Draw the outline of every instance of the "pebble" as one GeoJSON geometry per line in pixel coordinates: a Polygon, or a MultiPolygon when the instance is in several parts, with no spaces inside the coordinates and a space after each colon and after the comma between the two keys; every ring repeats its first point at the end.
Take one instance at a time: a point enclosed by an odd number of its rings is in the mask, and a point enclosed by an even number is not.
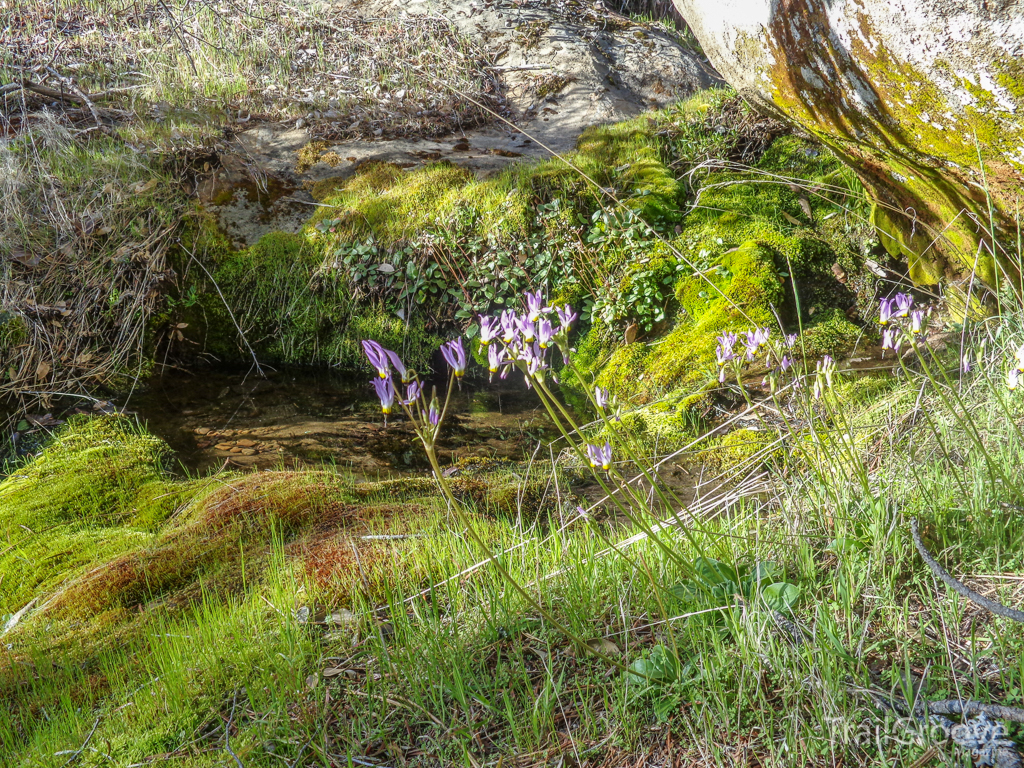
{"type": "Polygon", "coordinates": [[[257,450],[250,448],[244,448],[240,450],[240,454],[245,456],[249,456],[257,454],[257,450]]]}
{"type": "Polygon", "coordinates": [[[226,451],[230,451],[233,447],[230,443],[220,443],[214,446],[216,450],[226,451]]]}
{"type": "Polygon", "coordinates": [[[253,447],[257,444],[256,441],[249,439],[239,439],[235,444],[243,448],[249,448],[253,447]]]}
{"type": "Polygon", "coordinates": [[[205,427],[199,427],[194,430],[194,433],[198,435],[206,435],[210,433],[212,429],[205,427]]]}

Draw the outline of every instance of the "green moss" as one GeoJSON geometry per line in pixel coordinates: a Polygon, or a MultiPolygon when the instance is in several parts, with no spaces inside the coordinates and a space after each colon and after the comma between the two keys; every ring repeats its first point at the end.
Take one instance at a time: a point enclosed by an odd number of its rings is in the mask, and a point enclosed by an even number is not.
{"type": "Polygon", "coordinates": [[[0,570],[7,575],[0,585],[0,615],[18,610],[33,596],[57,585],[69,576],[126,551],[144,546],[152,539],[157,524],[173,511],[179,497],[163,476],[161,466],[169,455],[165,444],[138,429],[131,421],[121,417],[87,420],[80,417],[71,420],[42,454],[0,484],[0,570]],[[149,502],[140,510],[137,493],[143,489],[149,502]]]}
{"type": "Polygon", "coordinates": [[[705,390],[683,397],[672,397],[633,410],[622,416],[621,426],[630,436],[647,450],[654,450],[659,453],[677,450],[693,443],[698,437],[706,432],[709,426],[708,415],[712,400],[709,392],[705,390]]]}
{"type": "MultiPolygon", "coordinates": [[[[952,63],[934,62],[935,76],[888,52],[884,44],[869,49],[858,43],[856,73],[836,72],[845,60],[833,57],[825,68],[802,49],[775,50],[777,63],[771,75],[774,102],[858,169],[878,206],[873,220],[886,234],[883,242],[892,255],[907,258],[914,281],[931,284],[945,277],[970,274],[993,285],[997,269],[991,254],[1000,251],[989,241],[989,224],[1013,239],[1017,194],[1024,168],[1018,149],[1024,141],[1024,126],[1005,99],[1021,101],[1024,68],[1019,59],[994,49],[988,64],[1000,88],[964,77],[952,63]],[[856,106],[860,98],[836,98],[835,92],[824,93],[820,83],[844,82],[849,73],[851,82],[868,82],[885,112],[856,106]]],[[[865,27],[865,40],[874,33],[865,27]]]]}
{"type": "Polygon", "coordinates": [[[723,471],[742,467],[747,471],[752,471],[781,458],[783,451],[775,433],[764,430],[750,429],[745,428],[735,430],[721,437],[704,455],[709,463],[716,465],[723,471]]]}
{"type": "MultiPolygon", "coordinates": [[[[715,361],[716,336],[727,331],[739,331],[762,325],[775,325],[771,307],[782,303],[784,297],[774,252],[754,241],[750,241],[720,257],[719,269],[683,278],[675,287],[679,310],[676,326],[663,337],[649,344],[637,343],[616,348],[599,370],[591,369],[599,384],[640,403],[660,397],[673,390],[700,388],[716,376],[715,361]]],[[[598,364],[598,357],[591,355],[593,361],[598,364]]]]}
{"type": "Polygon", "coordinates": [[[842,310],[831,309],[817,315],[813,324],[807,327],[802,337],[801,348],[802,352],[812,359],[826,355],[837,358],[852,350],[858,342],[862,340],[865,333],[864,329],[850,322],[842,310]]]}
{"type": "Polygon", "coordinates": [[[489,179],[476,180],[470,172],[444,162],[405,172],[395,166],[381,163],[366,166],[324,200],[335,208],[320,210],[311,223],[328,218],[341,218],[336,233],[339,238],[358,239],[369,237],[390,248],[423,232],[469,227],[474,233],[498,238],[525,235],[532,207],[538,200],[547,201],[556,197],[573,200],[577,211],[593,212],[601,199],[601,191],[581,177],[574,167],[582,171],[601,187],[614,188],[626,207],[656,221],[677,220],[683,187],[661,158],[656,122],[647,116],[612,125],[588,128],[580,138],[577,149],[562,159],[514,166],[489,179]]]}
{"type": "Polygon", "coordinates": [[[233,477],[174,480],[162,468],[170,453],[166,445],[122,416],[70,420],[41,454],[0,484],[0,573],[0,616],[14,612],[36,597],[50,620],[90,614],[89,626],[68,625],[69,636],[102,634],[105,625],[129,626],[138,615],[134,607],[167,598],[183,605],[202,588],[238,584],[244,558],[261,558],[276,536],[288,541],[301,535],[315,535],[314,525],[346,526],[360,517],[356,496],[345,478],[330,473],[266,472],[233,477]]]}
{"type": "MultiPolygon", "coordinates": [[[[860,333],[841,312],[854,303],[854,296],[834,278],[833,263],[855,272],[860,260],[853,241],[865,233],[861,225],[840,226],[838,216],[859,188],[842,175],[842,165],[832,152],[802,138],[784,135],[771,142],[749,170],[716,171],[696,177],[697,195],[670,242],[682,257],[653,242],[640,255],[630,254],[615,279],[616,317],[622,323],[636,322],[648,334],[632,344],[623,344],[621,333],[595,322],[579,343],[575,360],[586,382],[595,381],[638,404],[658,402],[633,414],[640,428],[681,438],[700,425],[707,389],[717,374],[715,351],[717,336],[726,331],[739,332],[761,325],[777,330],[780,318],[787,330],[821,325],[811,339],[812,347],[835,351],[860,333]],[[667,297],[657,289],[662,263],[669,266],[686,268],[667,297]],[[644,319],[645,302],[651,302],[667,316],[661,324],[644,319]],[[648,284],[638,291],[640,278],[648,284]],[[792,182],[775,183],[781,177],[792,182]]],[[[735,108],[727,93],[710,93],[657,115],[658,126],[681,166],[704,159],[705,151],[727,156],[736,140],[728,131],[709,132],[704,121],[717,122],[722,111],[735,108]]]]}

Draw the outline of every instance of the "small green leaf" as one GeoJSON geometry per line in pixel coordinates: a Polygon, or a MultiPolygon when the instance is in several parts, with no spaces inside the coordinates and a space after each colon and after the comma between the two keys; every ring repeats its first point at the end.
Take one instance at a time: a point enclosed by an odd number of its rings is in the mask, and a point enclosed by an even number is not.
{"type": "Polygon", "coordinates": [[[762,596],[765,602],[770,608],[783,613],[787,612],[798,602],[800,595],[800,588],[793,584],[786,582],[776,582],[765,587],[762,592],[762,596]]]}
{"type": "Polygon", "coordinates": [[[693,566],[696,576],[709,586],[722,585],[726,583],[732,583],[736,575],[734,568],[719,560],[712,558],[699,557],[694,561],[693,566]]]}

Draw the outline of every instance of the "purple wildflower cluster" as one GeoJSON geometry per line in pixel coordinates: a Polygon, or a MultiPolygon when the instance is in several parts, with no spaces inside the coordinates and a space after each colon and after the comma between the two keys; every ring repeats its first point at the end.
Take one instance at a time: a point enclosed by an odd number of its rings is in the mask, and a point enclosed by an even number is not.
{"type": "Polygon", "coordinates": [[[899,293],[891,298],[884,298],[880,300],[879,316],[879,324],[883,326],[882,337],[882,349],[898,352],[905,338],[910,338],[911,342],[925,332],[927,325],[928,312],[923,309],[914,309],[914,298],[908,294],[899,293]]]}
{"type": "Polygon", "coordinates": [[[763,363],[768,371],[766,379],[774,392],[782,375],[793,375],[794,360],[791,353],[797,338],[795,334],[783,335],[780,340],[773,340],[771,329],[764,327],[759,327],[744,332],[740,335],[733,332],[727,332],[717,337],[716,358],[719,369],[719,382],[724,383],[727,377],[727,370],[731,369],[738,382],[743,367],[757,361],[763,363]]]}
{"type": "Polygon", "coordinates": [[[591,468],[600,468],[607,472],[611,469],[612,457],[612,447],[607,440],[603,446],[588,444],[586,449],[587,455],[591,468]]]}
{"type": "Polygon", "coordinates": [[[569,332],[578,315],[570,306],[560,307],[547,306],[541,291],[525,293],[526,309],[521,314],[508,309],[495,316],[481,316],[479,340],[487,349],[488,367],[492,380],[495,373],[505,379],[513,366],[524,372],[528,388],[536,380],[542,381],[546,371],[550,369],[549,354],[552,348],[558,348],[562,354],[564,362],[568,363],[570,348],[568,342],[569,332]]]}
{"type": "Polygon", "coordinates": [[[362,344],[364,351],[372,366],[376,369],[378,376],[372,382],[382,406],[382,411],[386,416],[391,413],[396,402],[403,406],[408,406],[418,400],[422,392],[422,386],[414,371],[407,369],[397,354],[391,350],[387,350],[375,341],[364,340],[362,344]],[[406,385],[405,397],[400,397],[392,373],[392,367],[402,384],[406,385]]]}
{"type": "MultiPolygon", "coordinates": [[[[551,368],[549,357],[551,350],[557,348],[567,365],[571,351],[568,339],[570,330],[578,315],[570,306],[560,307],[547,306],[541,291],[525,293],[525,310],[519,313],[506,309],[496,316],[480,316],[479,342],[487,351],[487,364],[492,380],[495,373],[504,380],[513,367],[523,371],[528,388],[535,383],[543,384],[545,373],[551,368]]],[[[379,376],[372,381],[386,418],[398,404],[410,419],[425,445],[432,446],[447,406],[439,404],[435,389],[428,402],[417,373],[406,368],[396,353],[371,340],[363,340],[364,353],[379,376]],[[406,388],[404,397],[400,397],[395,380],[396,376],[406,388]]],[[[463,377],[467,366],[467,355],[461,337],[441,345],[440,350],[456,382],[463,377]]],[[[586,445],[586,455],[591,467],[610,471],[612,463],[612,445],[607,441],[602,445],[586,445]]],[[[597,407],[603,412],[614,404],[606,388],[595,387],[594,398],[597,407]]]]}
{"type": "MultiPolygon", "coordinates": [[[[742,333],[726,332],[717,338],[716,358],[719,370],[718,382],[725,383],[729,370],[735,376],[737,383],[741,383],[741,375],[744,367],[757,363],[763,365],[767,371],[764,380],[774,394],[782,384],[791,384],[793,389],[801,389],[805,379],[803,368],[794,356],[794,349],[798,338],[796,334],[784,334],[774,339],[770,328],[760,327],[742,333]]],[[[836,362],[827,355],[816,363],[812,391],[816,400],[831,387],[836,370],[836,362]]]]}
{"type": "MultiPolygon", "coordinates": [[[[717,337],[716,358],[719,369],[719,382],[724,383],[726,379],[726,369],[731,367],[737,376],[744,365],[753,362],[764,351],[770,346],[771,330],[765,327],[759,327],[744,332],[741,336],[733,332],[727,332],[717,337]]],[[[766,360],[771,360],[773,350],[769,350],[766,360]]]]}
{"type": "MultiPolygon", "coordinates": [[[[521,314],[508,309],[496,316],[480,316],[480,344],[487,349],[488,368],[492,378],[497,373],[503,380],[513,366],[525,372],[528,387],[537,380],[543,381],[544,374],[550,367],[548,358],[551,348],[558,347],[566,364],[571,351],[568,342],[569,332],[578,315],[569,307],[548,307],[541,291],[525,293],[525,309],[521,314]]],[[[428,402],[422,385],[415,371],[408,370],[396,352],[383,348],[377,341],[363,340],[362,345],[371,366],[378,372],[373,384],[385,417],[391,414],[397,405],[403,409],[426,439],[433,439],[445,410],[439,406],[435,391],[428,402]],[[405,387],[404,397],[400,395],[396,379],[405,387]]],[[[460,381],[467,368],[467,352],[461,337],[442,344],[440,351],[456,381],[460,381]]]]}

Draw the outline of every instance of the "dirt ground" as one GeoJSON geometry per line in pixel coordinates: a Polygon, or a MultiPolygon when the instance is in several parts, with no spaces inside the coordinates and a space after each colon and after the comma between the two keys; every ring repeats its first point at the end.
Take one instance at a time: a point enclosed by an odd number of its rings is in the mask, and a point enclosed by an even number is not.
{"type": "Polygon", "coordinates": [[[585,127],[625,119],[652,107],[660,107],[721,82],[709,65],[663,25],[637,22],[604,9],[600,3],[497,0],[376,0],[368,3],[354,3],[345,9],[368,18],[444,19],[486,51],[502,93],[490,124],[468,128],[443,137],[362,138],[327,142],[331,164],[320,162],[308,167],[298,167],[298,152],[313,139],[330,134],[331,117],[316,111],[292,123],[269,123],[236,133],[221,159],[222,168],[200,186],[200,195],[238,245],[250,245],[267,232],[278,230],[296,232],[312,213],[315,202],[304,187],[326,178],[350,176],[364,162],[385,161],[411,168],[445,159],[485,177],[513,163],[569,152],[585,127]]]}

